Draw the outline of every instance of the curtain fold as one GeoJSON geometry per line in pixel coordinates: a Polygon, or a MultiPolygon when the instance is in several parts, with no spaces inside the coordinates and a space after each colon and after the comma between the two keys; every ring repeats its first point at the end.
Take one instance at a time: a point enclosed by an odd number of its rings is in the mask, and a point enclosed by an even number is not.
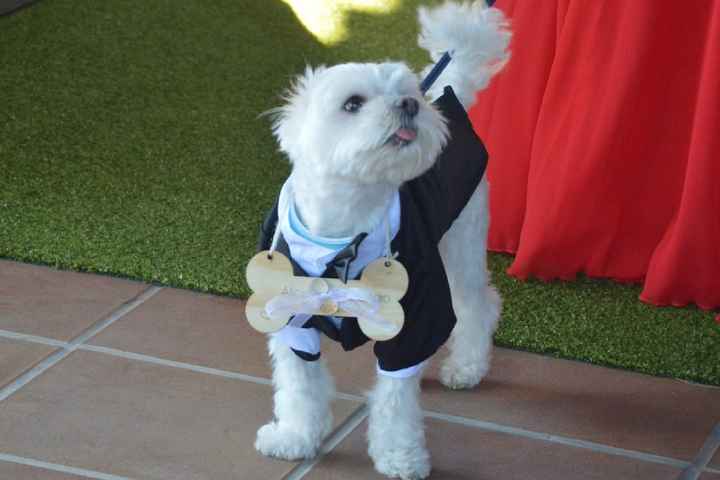
{"type": "Polygon", "coordinates": [[[641,300],[658,305],[685,305],[691,302],[708,309],[720,307],[720,52],[720,2],[702,0],[679,6],[677,2],[608,0],[547,0],[543,2],[499,0],[496,5],[510,16],[514,33],[511,61],[469,114],[490,152],[491,218],[489,249],[517,255],[508,273],[519,278],[572,279],[579,273],[629,282],[645,282],[641,300]]]}

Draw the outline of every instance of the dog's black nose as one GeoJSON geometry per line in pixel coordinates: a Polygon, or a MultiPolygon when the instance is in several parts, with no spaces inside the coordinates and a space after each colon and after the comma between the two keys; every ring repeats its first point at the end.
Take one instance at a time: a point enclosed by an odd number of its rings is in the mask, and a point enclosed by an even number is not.
{"type": "Polygon", "coordinates": [[[419,102],[415,98],[409,97],[405,97],[397,101],[396,106],[402,110],[407,116],[413,117],[418,114],[419,108],[419,102]]]}

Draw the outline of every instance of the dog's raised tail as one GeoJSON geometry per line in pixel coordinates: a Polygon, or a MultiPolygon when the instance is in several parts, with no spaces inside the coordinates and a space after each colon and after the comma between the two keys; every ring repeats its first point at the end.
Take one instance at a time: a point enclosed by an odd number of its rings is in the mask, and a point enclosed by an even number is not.
{"type": "MultiPolygon", "coordinates": [[[[503,68],[510,56],[508,49],[511,36],[508,21],[502,11],[496,8],[489,8],[484,0],[479,0],[468,3],[447,2],[436,8],[419,7],[418,14],[421,29],[418,39],[419,46],[428,51],[433,61],[438,61],[446,51],[453,57],[451,62],[428,92],[431,97],[438,97],[446,85],[452,86],[461,102],[468,110],[474,102],[476,92],[485,88],[492,77],[503,68]]],[[[423,73],[427,74],[432,67],[430,64],[423,73]]]]}

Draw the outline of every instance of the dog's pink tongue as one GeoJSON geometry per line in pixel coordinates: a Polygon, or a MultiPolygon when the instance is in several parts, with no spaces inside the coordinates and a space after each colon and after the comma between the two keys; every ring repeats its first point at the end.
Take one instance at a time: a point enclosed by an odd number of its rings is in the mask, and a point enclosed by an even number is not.
{"type": "Polygon", "coordinates": [[[417,135],[417,133],[413,130],[405,128],[399,128],[395,133],[395,135],[403,140],[407,141],[411,141],[415,139],[417,135]]]}

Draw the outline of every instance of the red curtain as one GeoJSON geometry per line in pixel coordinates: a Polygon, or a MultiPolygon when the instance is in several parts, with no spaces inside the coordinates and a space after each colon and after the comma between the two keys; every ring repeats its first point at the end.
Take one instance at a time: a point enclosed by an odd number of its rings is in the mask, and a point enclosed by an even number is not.
{"type": "Polygon", "coordinates": [[[644,284],[641,300],[658,305],[685,305],[692,302],[705,309],[720,308],[720,1],[706,0],[679,2],[672,0],[499,0],[496,5],[510,17],[514,34],[510,62],[469,114],[490,152],[491,213],[490,250],[517,254],[508,272],[518,278],[571,279],[578,273],[644,284]]]}

